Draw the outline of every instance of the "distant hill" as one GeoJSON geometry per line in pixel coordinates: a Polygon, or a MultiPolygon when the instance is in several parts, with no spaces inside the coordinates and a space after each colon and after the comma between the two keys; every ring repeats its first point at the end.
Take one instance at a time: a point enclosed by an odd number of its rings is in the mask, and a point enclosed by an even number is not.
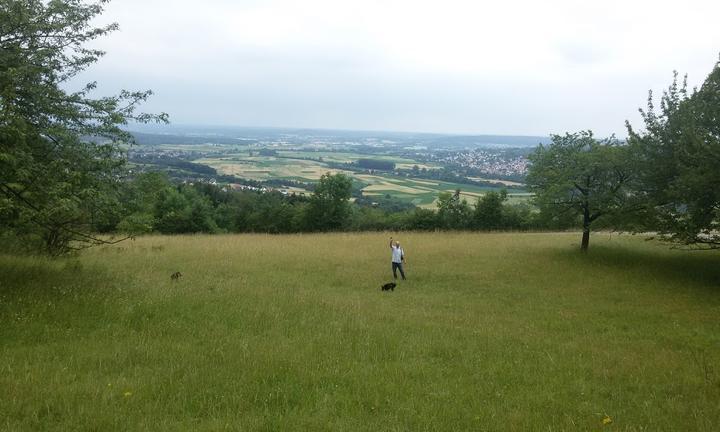
{"type": "Polygon", "coordinates": [[[461,135],[382,131],[364,131],[317,129],[215,126],[156,125],[148,126],[136,126],[134,133],[140,145],[171,144],[245,144],[261,141],[307,141],[314,140],[343,143],[350,141],[358,141],[366,144],[373,143],[377,145],[402,146],[418,146],[436,149],[489,148],[505,148],[534,147],[541,143],[550,143],[550,137],[534,136],[491,135],[461,135]]]}
{"type": "Polygon", "coordinates": [[[449,135],[426,138],[425,142],[427,147],[434,148],[438,147],[455,149],[459,148],[500,147],[508,148],[529,147],[535,147],[539,144],[547,144],[551,142],[550,137],[530,136],[492,135],[467,135],[463,136],[449,135]]]}
{"type": "Polygon", "coordinates": [[[231,137],[214,135],[176,134],[160,133],[131,132],[139,145],[162,145],[166,144],[179,145],[195,145],[212,143],[212,144],[235,145],[241,144],[242,145],[252,144],[258,141],[254,139],[231,137]]]}

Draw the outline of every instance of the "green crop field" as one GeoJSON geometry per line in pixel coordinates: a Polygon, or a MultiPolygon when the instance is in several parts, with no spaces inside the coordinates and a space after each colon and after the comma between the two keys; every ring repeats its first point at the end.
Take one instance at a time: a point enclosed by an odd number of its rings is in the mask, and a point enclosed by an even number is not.
{"type": "Polygon", "coordinates": [[[433,169],[439,168],[439,166],[432,164],[425,164],[412,159],[404,158],[398,156],[373,154],[371,155],[360,153],[345,152],[325,151],[278,151],[278,155],[289,158],[303,158],[318,159],[322,157],[323,161],[341,163],[355,162],[359,159],[365,158],[379,160],[394,162],[397,168],[404,169],[410,169],[416,165],[420,168],[433,169]]]}
{"type": "Polygon", "coordinates": [[[220,152],[224,153],[229,152],[246,152],[250,147],[249,145],[237,144],[232,145],[222,144],[207,143],[205,144],[157,144],[140,146],[141,149],[172,150],[186,152],[192,151],[201,152],[220,152]]]}
{"type": "MultiPolygon", "coordinates": [[[[370,174],[362,174],[350,171],[330,168],[324,162],[351,162],[364,156],[360,154],[335,152],[281,151],[282,157],[268,156],[228,155],[216,158],[203,158],[194,162],[210,166],[222,173],[255,180],[264,180],[276,178],[304,181],[317,181],[323,174],[330,172],[334,174],[341,172],[350,176],[367,185],[363,190],[364,195],[370,196],[387,194],[404,201],[426,208],[435,208],[438,195],[442,192],[451,192],[461,188],[463,198],[472,204],[487,191],[497,190],[501,188],[490,186],[479,186],[447,182],[435,180],[396,176],[384,173],[370,174]],[[324,161],[319,161],[320,156],[324,161]]],[[[527,200],[530,195],[520,191],[510,193],[510,201],[515,203],[527,200]]],[[[415,161],[389,157],[376,157],[372,158],[392,160],[398,163],[410,164],[415,161]]]]}
{"type": "Polygon", "coordinates": [[[393,292],[380,292],[379,285],[390,280],[388,233],[305,235],[150,236],[112,246],[98,247],[64,260],[0,255],[0,430],[128,431],[133,430],[327,430],[658,431],[714,431],[720,420],[720,252],[682,252],[634,236],[594,235],[587,256],[578,252],[579,234],[404,233],[399,236],[406,250],[408,278],[393,292]],[[179,282],[171,282],[170,273],[183,272],[179,282]]]}
{"type": "Polygon", "coordinates": [[[321,175],[329,171],[334,173],[343,172],[349,175],[354,175],[349,171],[328,168],[325,162],[344,163],[353,162],[361,158],[368,158],[391,161],[396,163],[399,168],[408,169],[416,164],[420,167],[433,168],[433,166],[421,164],[415,161],[392,156],[374,155],[370,156],[356,153],[322,151],[277,151],[277,156],[250,156],[244,153],[230,154],[220,157],[197,159],[195,163],[211,166],[223,174],[229,174],[244,178],[259,180],[274,178],[282,178],[309,181],[318,180],[321,175]]]}
{"type": "MultiPolygon", "coordinates": [[[[479,186],[446,182],[435,180],[394,176],[383,174],[370,175],[366,174],[353,174],[358,180],[368,184],[363,190],[363,195],[383,195],[387,194],[425,208],[436,208],[436,203],[438,196],[441,192],[453,192],[457,189],[461,189],[461,197],[472,204],[480,197],[489,191],[498,191],[500,188],[489,186],[479,186]]],[[[515,203],[528,200],[530,194],[523,192],[512,192],[509,196],[511,202],[515,203]]]]}
{"type": "Polygon", "coordinates": [[[256,180],[264,180],[278,178],[305,181],[316,181],[327,172],[336,173],[340,172],[351,173],[340,170],[328,168],[324,163],[311,160],[292,159],[269,156],[230,155],[218,158],[202,158],[193,162],[212,167],[222,174],[234,175],[238,177],[256,180]]]}

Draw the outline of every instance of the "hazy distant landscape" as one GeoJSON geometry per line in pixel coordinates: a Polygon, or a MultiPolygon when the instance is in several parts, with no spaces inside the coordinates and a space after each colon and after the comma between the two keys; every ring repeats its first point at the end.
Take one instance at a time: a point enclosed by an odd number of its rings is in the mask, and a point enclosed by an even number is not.
{"type": "Polygon", "coordinates": [[[129,149],[129,159],[134,172],[165,170],[174,178],[187,182],[204,182],[237,189],[251,187],[263,190],[302,194],[310,193],[313,185],[325,173],[343,173],[352,177],[358,194],[365,197],[388,196],[419,207],[434,208],[439,193],[460,190],[463,197],[472,203],[485,192],[508,189],[510,201],[521,201],[529,196],[523,184],[528,164],[527,156],[539,144],[550,143],[549,137],[480,135],[476,136],[300,129],[191,126],[156,126],[133,132],[138,144],[129,149]],[[390,164],[375,166],[369,161],[382,161],[390,164]]]}

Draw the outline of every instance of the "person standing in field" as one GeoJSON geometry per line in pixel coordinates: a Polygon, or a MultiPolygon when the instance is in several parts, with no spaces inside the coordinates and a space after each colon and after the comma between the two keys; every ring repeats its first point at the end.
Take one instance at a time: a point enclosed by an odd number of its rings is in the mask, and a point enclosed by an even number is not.
{"type": "Polygon", "coordinates": [[[400,241],[393,241],[392,236],[390,239],[390,246],[392,253],[392,268],[394,279],[397,280],[397,270],[399,270],[403,281],[406,279],[403,268],[403,264],[405,260],[404,251],[400,245],[400,241]]]}

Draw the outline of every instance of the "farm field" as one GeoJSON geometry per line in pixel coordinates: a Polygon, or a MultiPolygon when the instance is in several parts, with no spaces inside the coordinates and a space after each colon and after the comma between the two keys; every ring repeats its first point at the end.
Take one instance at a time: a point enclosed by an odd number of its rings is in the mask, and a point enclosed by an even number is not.
{"type": "MultiPolygon", "coordinates": [[[[230,155],[220,158],[203,158],[193,162],[210,166],[222,173],[255,180],[263,180],[278,178],[305,181],[315,181],[327,172],[335,173],[342,172],[368,185],[363,189],[363,194],[369,196],[387,194],[420,207],[435,208],[439,192],[454,192],[457,188],[461,189],[463,198],[473,203],[486,192],[500,189],[492,186],[487,187],[407,177],[402,177],[379,173],[371,175],[361,174],[346,170],[329,168],[324,162],[351,162],[367,155],[335,152],[299,152],[279,151],[278,154],[285,157],[266,156],[230,155]],[[323,162],[317,160],[299,159],[304,157],[317,159],[323,157],[323,162]]],[[[527,200],[530,195],[522,191],[510,193],[510,202],[519,202],[527,200]]],[[[385,160],[391,160],[398,163],[403,160],[387,156],[385,160]]],[[[412,160],[404,160],[405,164],[412,164],[412,160]]],[[[377,159],[384,158],[372,156],[377,159]]]]}
{"type": "MultiPolygon", "coordinates": [[[[500,190],[497,188],[453,183],[423,179],[382,175],[354,174],[356,178],[369,185],[363,189],[364,195],[382,195],[389,194],[393,196],[412,203],[420,207],[435,208],[439,192],[454,192],[457,188],[461,189],[461,197],[465,199],[472,204],[486,192],[500,190]]],[[[530,196],[525,193],[510,194],[510,198],[515,197],[515,201],[521,201],[530,196]]]]}
{"type": "MultiPolygon", "coordinates": [[[[409,169],[416,165],[420,168],[432,169],[438,167],[419,163],[413,160],[394,156],[374,155],[346,152],[316,151],[295,151],[277,150],[277,156],[250,156],[245,153],[229,154],[224,157],[196,159],[195,163],[207,165],[217,169],[224,174],[231,174],[253,179],[286,178],[316,180],[329,169],[324,162],[345,163],[350,163],[362,158],[368,158],[394,162],[398,168],[409,169]]],[[[353,174],[349,171],[330,169],[330,171],[353,174]]]]}
{"type": "Polygon", "coordinates": [[[426,164],[418,162],[414,160],[390,155],[379,155],[375,154],[371,155],[359,153],[346,152],[298,151],[278,151],[279,155],[284,157],[317,159],[322,158],[324,161],[342,163],[354,162],[360,159],[367,158],[394,162],[397,168],[404,169],[411,169],[416,165],[420,168],[433,169],[437,169],[441,167],[431,164],[426,164]]]}
{"type": "Polygon", "coordinates": [[[150,236],[112,246],[98,247],[64,260],[0,255],[0,430],[329,430],[343,430],[714,431],[720,419],[720,252],[683,252],[634,236],[594,234],[588,255],[578,253],[579,233],[509,234],[440,233],[397,234],[406,250],[408,278],[393,292],[380,292],[380,285],[390,280],[388,233],[295,235],[150,236]],[[170,281],[171,272],[183,272],[179,282],[170,281]]]}
{"type": "Polygon", "coordinates": [[[498,183],[509,186],[520,186],[520,187],[524,186],[524,184],[518,182],[506,180],[496,179],[477,177],[469,177],[469,179],[477,181],[489,181],[498,183]]]}
{"type": "Polygon", "coordinates": [[[265,180],[275,178],[289,179],[303,181],[316,181],[327,172],[335,173],[342,172],[349,174],[351,172],[328,168],[324,163],[310,160],[291,159],[267,156],[229,155],[221,158],[202,158],[193,162],[209,166],[224,174],[234,175],[238,177],[256,180],[265,180]]]}
{"type": "Polygon", "coordinates": [[[159,144],[143,146],[142,148],[180,151],[185,152],[189,151],[204,152],[246,152],[250,147],[249,145],[240,143],[236,145],[205,143],[207,144],[159,144]]]}

